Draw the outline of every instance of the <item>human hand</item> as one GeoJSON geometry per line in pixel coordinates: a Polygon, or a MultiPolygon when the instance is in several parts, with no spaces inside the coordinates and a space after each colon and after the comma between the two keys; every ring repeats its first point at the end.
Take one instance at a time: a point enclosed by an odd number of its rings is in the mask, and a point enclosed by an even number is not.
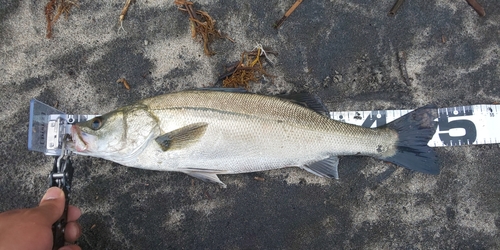
{"type": "MultiPolygon", "coordinates": [[[[11,210],[6,212],[0,213],[0,250],[6,250],[17,249],[22,250],[26,249],[33,250],[51,250],[53,246],[53,240],[52,225],[62,216],[65,205],[65,198],[64,193],[60,188],[52,187],[46,193],[43,197],[38,207],[26,209],[11,210]]],[[[77,207],[68,206],[68,222],[65,228],[65,240],[69,243],[73,243],[81,236],[81,230],[79,224],[75,221],[81,216],[81,211],[77,207]]],[[[59,250],[80,250],[81,248],[76,245],[66,245],[59,250]]]]}

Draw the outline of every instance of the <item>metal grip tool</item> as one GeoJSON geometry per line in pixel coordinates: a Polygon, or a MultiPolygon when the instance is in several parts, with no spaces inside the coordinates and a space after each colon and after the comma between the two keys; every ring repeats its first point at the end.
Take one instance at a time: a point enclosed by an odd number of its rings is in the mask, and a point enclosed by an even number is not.
{"type": "Polygon", "coordinates": [[[65,228],[67,221],[69,198],[74,169],[70,157],[70,153],[65,148],[65,140],[63,140],[63,144],[62,153],[59,157],[56,157],[53,168],[49,175],[49,187],[58,187],[62,189],[65,195],[65,204],[64,211],[61,217],[52,225],[53,237],[53,250],[56,250],[65,245],[65,239],[64,234],[65,228]]]}
{"type": "Polygon", "coordinates": [[[49,187],[58,187],[62,189],[65,195],[65,208],[63,214],[59,220],[53,224],[52,228],[54,237],[53,240],[53,249],[58,249],[65,245],[64,233],[64,229],[67,223],[67,217],[69,200],[74,169],[70,158],[71,152],[66,147],[66,143],[69,139],[69,134],[72,124],[85,121],[96,116],[94,115],[75,115],[67,114],[37,100],[33,99],[30,102],[29,131],[28,129],[28,149],[32,151],[38,151],[50,156],[55,156],[55,161],[52,170],[49,175],[49,187]]]}

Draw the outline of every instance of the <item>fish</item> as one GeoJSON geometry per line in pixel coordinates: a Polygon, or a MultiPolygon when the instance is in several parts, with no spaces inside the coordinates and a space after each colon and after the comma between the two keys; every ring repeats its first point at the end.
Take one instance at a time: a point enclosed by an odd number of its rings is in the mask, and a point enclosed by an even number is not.
{"type": "Polygon", "coordinates": [[[431,104],[415,110],[384,126],[372,129],[340,122],[329,118],[327,109],[315,95],[297,94],[286,97],[262,95],[237,91],[203,90],[187,90],[144,99],[84,122],[72,125],[67,148],[76,154],[102,158],[129,167],[151,170],[182,172],[196,178],[226,186],[217,176],[223,174],[235,174],[270,170],[288,167],[297,167],[319,176],[338,179],[339,156],[356,155],[373,157],[414,171],[437,175],[440,171],[435,151],[427,144],[436,131],[437,108],[431,104]]]}

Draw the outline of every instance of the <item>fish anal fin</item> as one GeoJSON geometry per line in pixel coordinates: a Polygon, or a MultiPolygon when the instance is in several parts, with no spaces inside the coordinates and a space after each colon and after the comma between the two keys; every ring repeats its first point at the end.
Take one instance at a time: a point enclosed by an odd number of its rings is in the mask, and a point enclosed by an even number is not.
{"type": "Polygon", "coordinates": [[[338,170],[339,158],[336,156],[331,156],[331,157],[306,165],[308,166],[303,166],[302,168],[313,174],[323,177],[333,178],[337,179],[339,178],[338,174],[338,170]]]}
{"type": "Polygon", "coordinates": [[[194,123],[175,130],[169,132],[157,137],[155,140],[161,147],[163,151],[179,149],[187,147],[197,142],[204,134],[209,123],[194,123]]]}
{"type": "Polygon", "coordinates": [[[222,182],[215,173],[205,172],[187,171],[182,171],[185,173],[193,177],[197,178],[206,182],[211,182],[218,183],[222,188],[226,188],[228,186],[222,182]]]}

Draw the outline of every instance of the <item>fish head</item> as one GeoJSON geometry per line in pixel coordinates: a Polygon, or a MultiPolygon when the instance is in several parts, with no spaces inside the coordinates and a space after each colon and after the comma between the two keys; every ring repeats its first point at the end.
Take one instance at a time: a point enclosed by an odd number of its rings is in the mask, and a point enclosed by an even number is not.
{"type": "Polygon", "coordinates": [[[68,148],[77,154],[98,157],[119,162],[124,162],[140,153],[145,146],[159,134],[158,121],[143,105],[134,105],[121,108],[101,116],[94,117],[93,119],[72,125],[70,133],[72,139],[68,144],[68,148]]]}

